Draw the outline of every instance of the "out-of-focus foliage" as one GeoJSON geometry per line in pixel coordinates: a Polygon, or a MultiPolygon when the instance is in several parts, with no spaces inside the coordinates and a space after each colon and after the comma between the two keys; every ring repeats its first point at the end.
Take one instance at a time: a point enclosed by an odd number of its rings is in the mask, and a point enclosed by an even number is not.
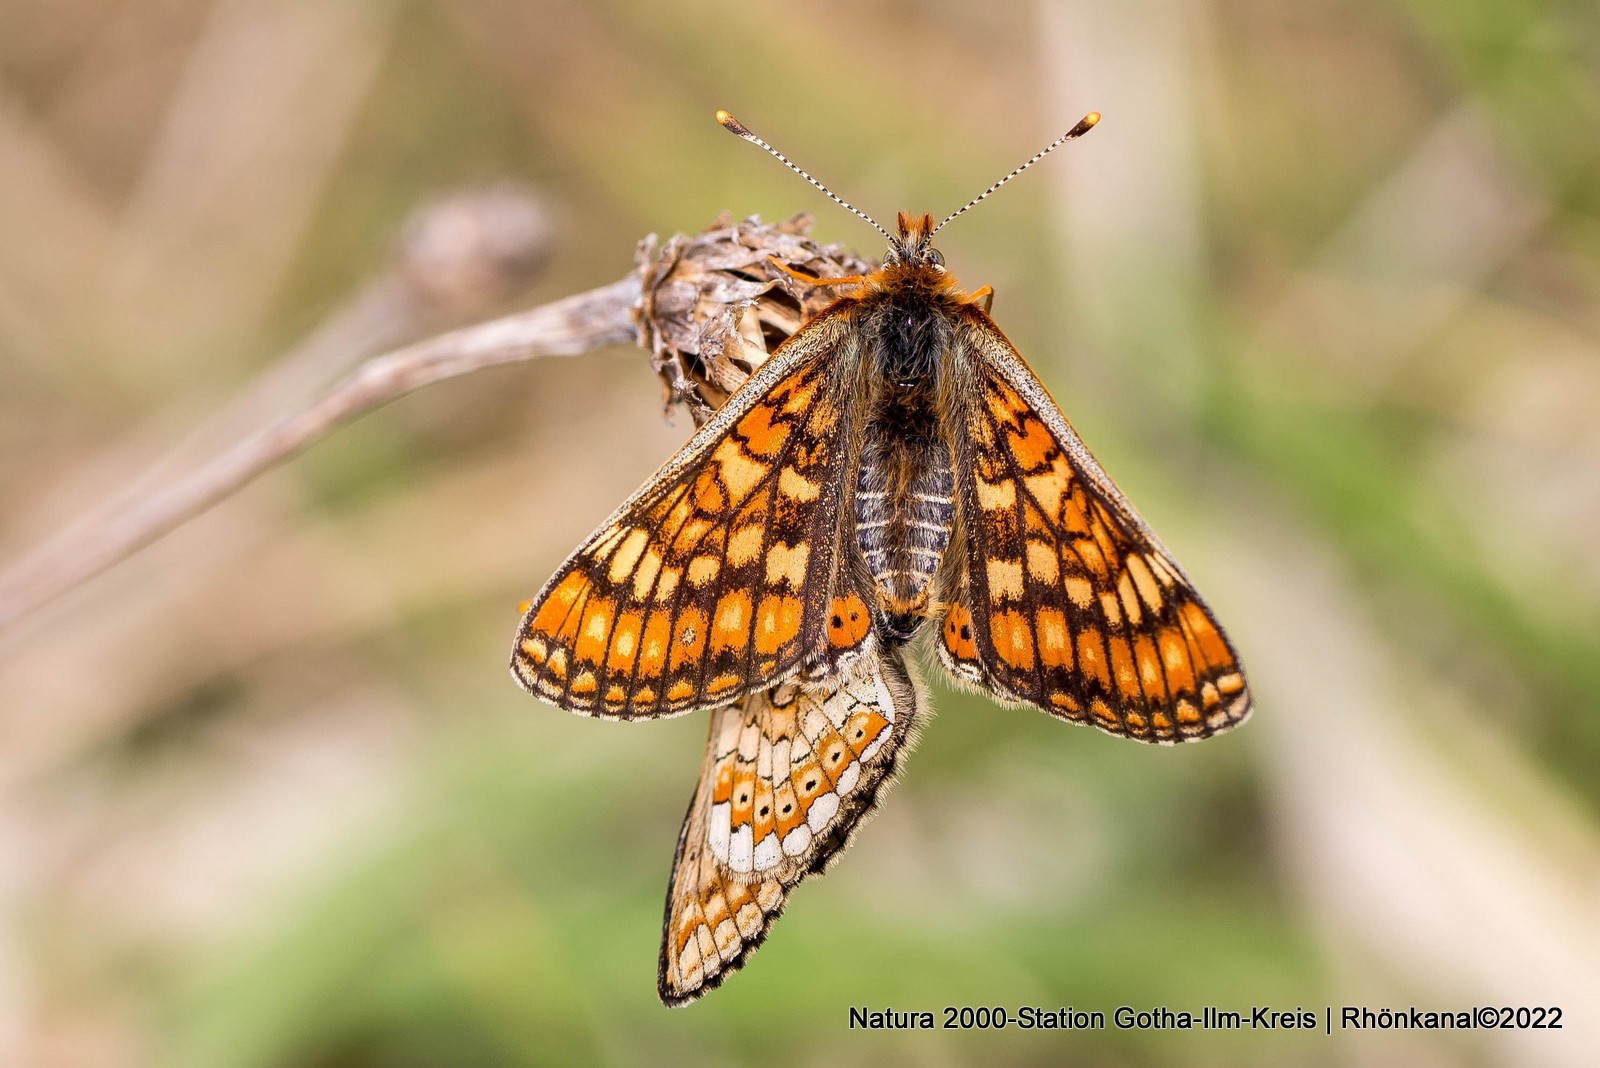
{"type": "Polygon", "coordinates": [[[660,389],[639,350],[535,362],[437,386],[345,429],[212,513],[0,636],[0,1061],[35,1065],[360,1066],[706,1063],[1591,1063],[1600,962],[1600,173],[1600,13],[1566,0],[1212,0],[752,4],[602,0],[317,3],[313,0],[9,0],[0,14],[0,559],[14,559],[116,491],[380,273],[403,219],[437,192],[511,178],[558,205],[560,251],[517,308],[620,278],[645,233],[699,229],[723,209],[775,219],[812,209],[818,234],[878,254],[876,235],[710,119],[723,106],[869,213],[951,210],[1092,109],[1103,125],[940,235],[955,274],[998,291],[994,313],[1229,626],[1258,690],[1256,722],[1201,747],[1146,749],[933,685],[934,718],[902,781],[830,877],[804,886],[744,972],[688,1010],[664,1011],[653,994],[661,895],[702,746],[703,716],[633,726],[585,721],[534,703],[504,671],[519,600],[688,433],[659,419],[660,389]],[[848,1008],[1207,1006],[1410,1007],[1564,1004],[1563,1032],[866,1032],[849,1029],[848,1008]]]}

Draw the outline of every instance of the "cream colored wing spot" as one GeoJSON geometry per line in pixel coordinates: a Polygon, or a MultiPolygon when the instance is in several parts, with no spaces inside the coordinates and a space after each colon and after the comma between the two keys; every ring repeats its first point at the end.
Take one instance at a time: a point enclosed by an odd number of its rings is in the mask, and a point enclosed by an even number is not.
{"type": "Polygon", "coordinates": [[[766,579],[769,585],[784,585],[793,590],[800,590],[804,583],[809,555],[809,546],[803,544],[792,546],[783,542],[769,547],[766,558],[766,579]]]}
{"type": "Polygon", "coordinates": [[[752,523],[739,529],[729,538],[726,551],[728,562],[736,566],[741,566],[754,560],[761,550],[765,535],[765,526],[760,523],[752,523]]]}
{"type": "Polygon", "coordinates": [[[609,579],[614,583],[621,583],[634,573],[648,545],[648,535],[645,531],[635,528],[628,532],[611,558],[608,570],[609,579]]]}
{"type": "Polygon", "coordinates": [[[989,592],[992,600],[1019,600],[1023,594],[1023,566],[1021,562],[1016,561],[989,559],[986,564],[989,592]]]}
{"type": "Polygon", "coordinates": [[[1153,612],[1159,613],[1162,609],[1164,602],[1161,590],[1143,554],[1129,554],[1126,563],[1128,573],[1144,604],[1153,612]]]}
{"type": "Polygon", "coordinates": [[[778,480],[778,491],[786,498],[804,503],[812,502],[820,496],[821,490],[820,484],[804,477],[794,467],[786,467],[781,470],[778,480]]]}
{"type": "Polygon", "coordinates": [[[748,458],[738,442],[730,440],[724,442],[712,456],[713,468],[732,499],[746,498],[768,471],[768,466],[761,461],[748,458]]]}
{"type": "Polygon", "coordinates": [[[1016,501],[1015,492],[1015,483],[1010,481],[990,482],[980,477],[976,479],[978,506],[985,511],[1007,511],[1015,508],[1016,501]]]}

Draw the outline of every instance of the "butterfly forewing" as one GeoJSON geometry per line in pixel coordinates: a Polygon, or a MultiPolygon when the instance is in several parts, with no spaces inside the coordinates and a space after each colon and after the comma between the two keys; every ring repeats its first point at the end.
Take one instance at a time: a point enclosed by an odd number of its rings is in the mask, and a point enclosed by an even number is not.
{"type": "Polygon", "coordinates": [[[1142,740],[1167,742],[1207,736],[1241,722],[1251,709],[1248,689],[1237,657],[1219,625],[1178,566],[1130,508],[997,327],[974,309],[957,336],[969,383],[952,435],[965,546],[964,577],[944,616],[937,650],[952,673],[1010,699],[1027,702],[1067,719],[1142,740]]]}
{"type": "Polygon", "coordinates": [[[836,575],[844,476],[852,462],[858,405],[851,404],[854,343],[847,304],[813,321],[779,350],[659,473],[604,523],[560,568],[525,614],[512,662],[514,674],[532,692],[566,709],[614,717],[656,716],[723,704],[750,690],[770,686],[824,656],[836,661],[869,643],[865,600],[836,575]]]}
{"type": "Polygon", "coordinates": [[[714,987],[756,948],[785,904],[789,890],[808,874],[825,869],[876,805],[915,734],[916,694],[897,651],[864,656],[816,684],[787,683],[713,712],[704,768],[682,829],[668,893],[658,980],[661,999],[679,1005],[714,987]]]}

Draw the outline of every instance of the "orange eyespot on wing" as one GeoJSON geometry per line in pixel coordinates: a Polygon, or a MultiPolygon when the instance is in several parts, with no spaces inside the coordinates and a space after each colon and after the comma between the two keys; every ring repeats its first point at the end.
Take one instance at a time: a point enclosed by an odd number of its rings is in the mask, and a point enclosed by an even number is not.
{"type": "Polygon", "coordinates": [[[866,639],[871,628],[871,616],[865,601],[855,593],[849,592],[842,596],[835,597],[829,607],[826,629],[828,643],[836,652],[858,648],[866,639]]]}
{"type": "Polygon", "coordinates": [[[939,651],[942,661],[958,678],[977,684],[983,684],[982,666],[978,658],[972,614],[963,602],[957,601],[950,604],[946,612],[941,629],[939,651]]]}
{"type": "Polygon", "coordinates": [[[770,686],[824,655],[836,663],[842,650],[859,648],[867,638],[865,604],[849,593],[861,610],[844,635],[830,624],[836,608],[834,548],[841,504],[841,470],[854,446],[848,390],[855,345],[845,309],[814,319],[790,339],[677,455],[569,558],[526,611],[512,659],[513,675],[533,693],[569,710],[610,717],[658,716],[727,703],[744,693],[770,686]]]}
{"type": "Polygon", "coordinates": [[[955,676],[984,686],[1003,698],[1027,702],[1066,719],[1141,740],[1171,742],[1207,736],[1240,723],[1250,713],[1250,693],[1236,654],[1200,596],[1109,480],[1009,343],[991,325],[969,336],[969,350],[983,372],[957,439],[958,494],[968,549],[964,578],[946,614],[937,652],[955,676]]]}
{"type": "Polygon", "coordinates": [[[841,673],[812,684],[787,683],[713,712],[705,764],[680,835],[666,906],[658,978],[658,994],[667,1005],[685,1004],[716,986],[744,963],[784,907],[789,891],[807,875],[825,869],[877,804],[914,737],[916,706],[914,692],[898,652],[860,657],[841,673]]]}

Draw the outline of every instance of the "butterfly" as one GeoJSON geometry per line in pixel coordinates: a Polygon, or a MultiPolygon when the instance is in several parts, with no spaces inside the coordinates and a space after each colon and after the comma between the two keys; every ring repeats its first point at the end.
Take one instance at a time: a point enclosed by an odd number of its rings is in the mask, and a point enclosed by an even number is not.
{"type": "Polygon", "coordinates": [[[662,1000],[677,1004],[716,984],[758,944],[794,884],[835,856],[892,771],[918,710],[902,664],[905,647],[925,635],[946,672],[1004,702],[1031,705],[1060,718],[1140,741],[1171,743],[1207,737],[1244,721],[1252,703],[1239,657],[1200,594],[1091,455],[1025,361],[988,314],[992,291],[963,292],[931,242],[935,232],[1099,119],[1095,113],[942,222],[902,212],[892,235],[722,111],[720,123],[773,155],[889,239],[882,265],[866,275],[801,281],[838,288],[839,298],[800,325],[666,464],[576,549],[528,606],[513,650],[512,673],[531,693],[572,712],[629,721],[713,709],[707,759],[681,835],[669,891],[660,976],[662,1000]],[[850,770],[809,780],[800,774],[829,751],[850,770]],[[783,797],[800,806],[807,789],[818,791],[801,825],[778,813],[783,797]],[[850,715],[873,724],[873,740],[851,748],[850,715]]]}

